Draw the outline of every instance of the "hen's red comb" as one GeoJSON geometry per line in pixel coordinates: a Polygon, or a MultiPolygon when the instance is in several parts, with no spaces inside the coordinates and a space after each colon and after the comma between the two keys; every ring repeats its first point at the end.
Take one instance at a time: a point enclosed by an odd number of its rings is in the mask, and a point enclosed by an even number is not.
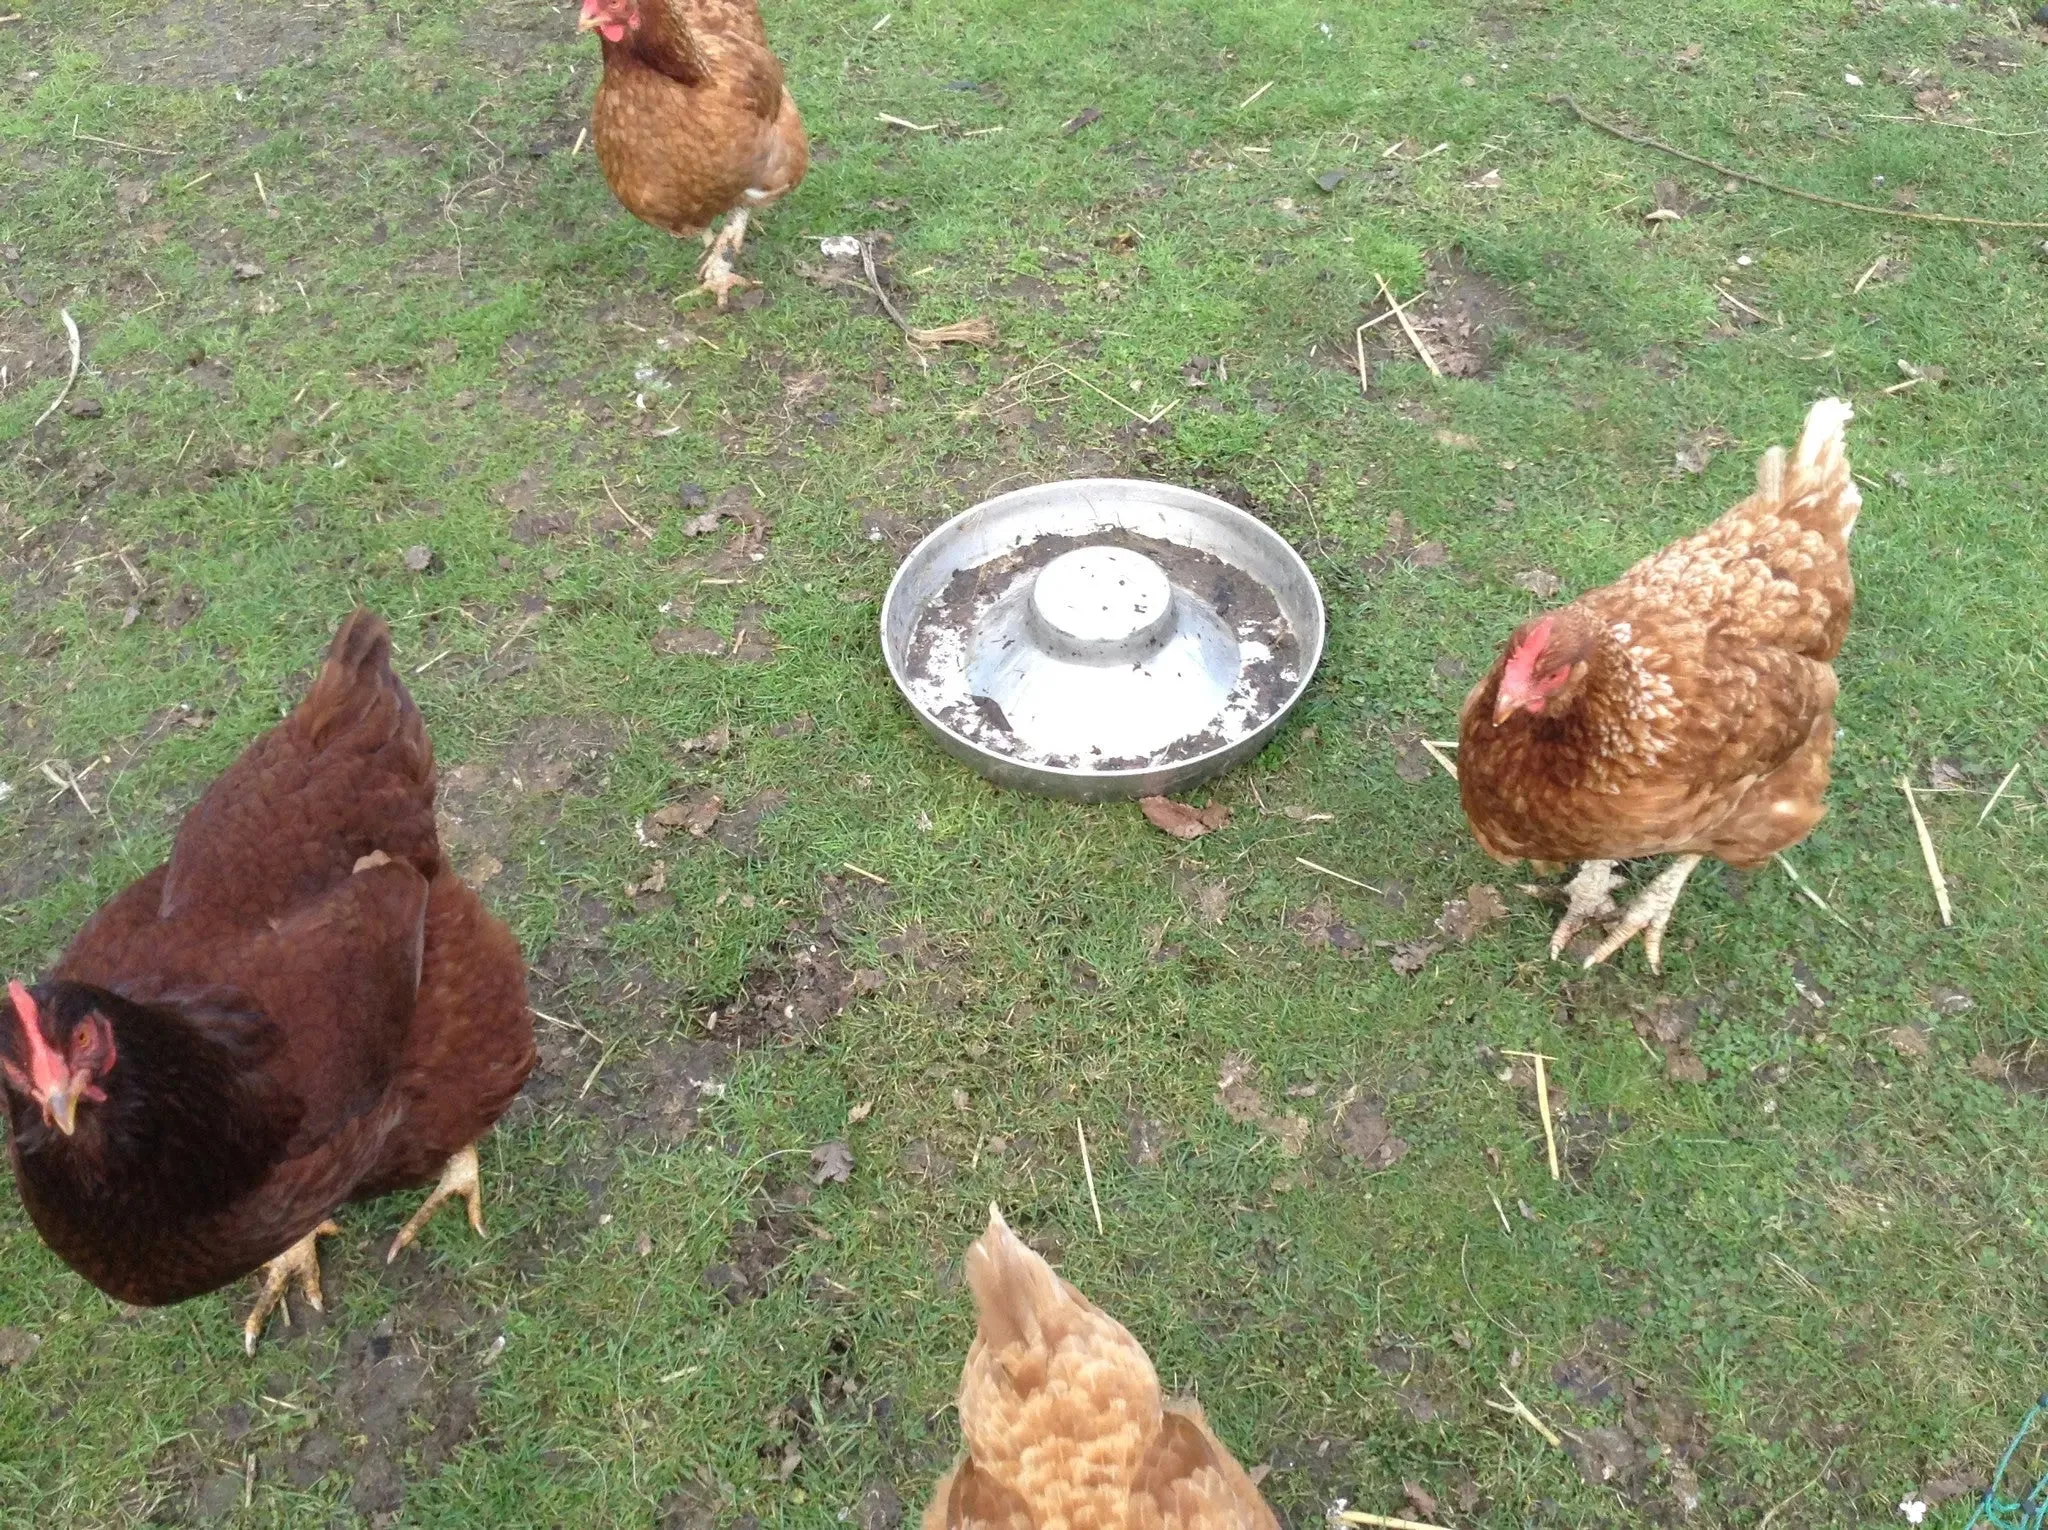
{"type": "Polygon", "coordinates": [[[37,1005],[25,985],[18,980],[9,980],[8,992],[26,1038],[29,1054],[31,1083],[40,1091],[62,1086],[70,1080],[70,1070],[63,1056],[46,1042],[41,1032],[37,1005]]]}

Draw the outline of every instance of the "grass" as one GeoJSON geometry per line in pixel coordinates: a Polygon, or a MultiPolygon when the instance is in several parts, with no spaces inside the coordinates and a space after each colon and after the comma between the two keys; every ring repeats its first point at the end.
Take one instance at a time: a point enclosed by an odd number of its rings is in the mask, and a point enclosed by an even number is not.
{"type": "Polygon", "coordinates": [[[596,71],[565,10],[524,0],[125,8],[54,0],[0,26],[0,441],[0,966],[40,970],[94,906],[162,856],[182,806],[296,695],[338,617],[359,600],[388,613],[450,779],[451,845],[535,954],[547,1060],[533,1094],[487,1144],[488,1242],[447,1217],[391,1272],[378,1259],[403,1203],[351,1208],[326,1254],[334,1313],[238,1350],[239,1292],[127,1316],[56,1263],[10,1197],[0,1209],[0,1340],[42,1342],[0,1377],[0,1523],[303,1523],[359,1509],[422,1524],[884,1525],[899,1494],[911,1522],[958,1437],[948,1406],[972,1323],[957,1261],[991,1201],[1145,1341],[1299,1526],[1335,1497],[1394,1512],[1413,1481],[1459,1526],[1681,1522],[1881,1524],[1911,1488],[1987,1470],[2044,1378],[2040,1078],[2043,901],[2044,235],[1921,226],[1785,200],[1595,134],[1542,98],[1557,91],[1708,156],[1835,198],[2038,221],[2048,69],[2005,7],[1696,0],[1666,5],[896,2],[768,8],[818,150],[808,181],[761,220],[743,262],[769,301],[721,316],[686,298],[694,255],[619,213],[578,138],[596,71]],[[1824,918],[1780,873],[1695,879],[1656,981],[1633,952],[1588,978],[1542,960],[1548,911],[1475,850],[1446,779],[1399,775],[1398,736],[1448,734],[1465,687],[1537,599],[1514,580],[1534,569],[1581,588],[1714,515],[1827,391],[1857,402],[1851,450],[1867,487],[1831,815],[1791,859],[1850,928],[1824,918]],[[873,637],[881,590],[916,535],[995,486],[1101,470],[1232,487],[1313,556],[1332,610],[1330,652],[1298,719],[1258,761],[1215,784],[1233,827],[1182,848],[1124,806],[1078,807],[999,793],[936,753],[891,691],[873,637]],[[1485,376],[1435,381],[1388,342],[1364,398],[1349,359],[1379,273],[1405,294],[1453,252],[1498,323],[1485,376]],[[816,278],[820,236],[875,232],[911,323],[993,318],[999,343],[916,358],[865,297],[816,278]],[[678,1061],[741,987],[846,1010],[739,1056],[690,1122],[678,1061]],[[1387,959],[1477,881],[1501,887],[1512,917],[1405,977],[1387,959]],[[726,839],[637,843],[644,814],[702,789],[768,812],[726,839]],[[1574,1173],[1551,1182],[1531,1096],[1496,1048],[1551,1054],[1574,1173]],[[1230,1054],[1246,1053],[1269,1112],[1311,1122],[1301,1157],[1215,1099],[1230,1054]],[[769,534],[688,538],[683,486],[750,491],[769,534]],[[1897,777],[1958,787],[1923,798],[1959,913],[1940,929],[1897,777]],[[1410,1150],[1378,1172],[1343,1151],[1334,1116],[1372,1098],[1410,1150]],[[81,324],[94,418],[42,414],[66,365],[59,308],[81,324]],[[1644,1028],[1695,1014],[1705,1083],[1674,1080],[1644,1028]],[[1485,1405],[1501,1379],[1577,1442],[1575,1459],[1485,1405]],[[656,651],[660,633],[707,628],[760,662],[656,651]],[[1915,118],[1916,68],[1961,94],[1943,125],[1915,118]],[[808,1149],[845,1138],[851,1181],[810,1187],[808,1149]],[[1087,1128],[1107,1235],[1097,1236],[1075,1142],[1087,1128]],[[1303,910],[1363,937],[1353,952],[1304,937],[1303,910]],[[1399,904],[1302,868],[1298,855],[1406,894],[1399,904]],[[1431,554],[1377,561],[1394,515],[1431,554]],[[1669,178],[1692,210],[1645,224],[1669,178]],[[45,779],[80,772],[91,814],[45,779]],[[724,724],[729,753],[682,747],[724,724]]]}

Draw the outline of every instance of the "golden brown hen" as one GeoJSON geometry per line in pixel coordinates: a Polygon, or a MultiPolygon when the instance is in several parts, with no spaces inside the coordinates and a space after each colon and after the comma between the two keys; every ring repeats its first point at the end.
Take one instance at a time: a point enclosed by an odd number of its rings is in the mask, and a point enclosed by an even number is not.
{"type": "Polygon", "coordinates": [[[1165,1404],[1150,1360],[1130,1333],[1063,1280],[1011,1232],[993,1205],[987,1230],[967,1252],[966,1271],[980,1321],[964,1370],[958,1405],[967,1449],[953,1471],[939,1481],[922,1530],[1280,1530],[1246,1472],[1208,1429],[1199,1406],[1190,1401],[1165,1404]]]}
{"type": "Polygon", "coordinates": [[[578,30],[598,32],[605,66],[593,113],[592,133],[599,164],[617,199],[637,218],[680,237],[703,236],[709,250],[700,270],[701,287],[725,307],[732,289],[749,284],[732,271],[753,208],[772,202],[799,184],[808,165],[808,145],[801,117],[784,83],[782,64],[769,47],[755,0],[643,0],[594,0],[584,0],[578,30]],[[728,212],[727,222],[714,239],[708,225],[728,212]]]}
{"type": "Polygon", "coordinates": [[[1825,398],[1812,406],[1793,457],[1774,447],[1761,459],[1754,493],[1704,530],[1640,562],[1613,583],[1523,625],[1463,705],[1458,773],[1463,806],[1482,848],[1498,859],[1585,863],[1570,886],[1570,908],[1552,938],[1553,957],[1585,924],[1613,913],[1614,861],[1663,854],[1679,857],[1641,895],[1585,963],[1590,967],[1642,932],[1650,967],[1659,971],[1662,935],[1687,877],[1706,855],[1748,869],[1801,840],[1824,815],[1837,683],[1831,664],[1846,637],[1854,598],[1847,544],[1862,503],[1846,459],[1844,428],[1853,415],[1846,402],[1825,398]]]}

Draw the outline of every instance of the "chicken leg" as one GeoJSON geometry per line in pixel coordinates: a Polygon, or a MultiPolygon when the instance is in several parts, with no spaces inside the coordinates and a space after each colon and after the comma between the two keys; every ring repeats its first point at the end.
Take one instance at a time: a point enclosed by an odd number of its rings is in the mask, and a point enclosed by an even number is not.
{"type": "Polygon", "coordinates": [[[393,1261],[415,1238],[437,1209],[459,1194],[465,1202],[470,1224],[478,1236],[485,1236],[485,1228],[481,1210],[480,1167],[474,1143],[461,1149],[448,1159],[439,1182],[420,1207],[398,1232],[387,1253],[387,1264],[393,1261]]]}
{"type": "Polygon", "coordinates": [[[306,1300],[315,1311],[324,1311],[316,1242],[322,1236],[342,1234],[343,1229],[334,1221],[326,1220],[263,1267],[264,1285],[244,1325],[245,1354],[252,1356],[268,1315],[274,1309],[279,1311],[288,1327],[291,1320],[285,1298],[289,1284],[296,1277],[306,1300]]]}
{"type": "Polygon", "coordinates": [[[1579,872],[1568,885],[1569,907],[1557,926],[1550,945],[1551,959],[1557,959],[1571,940],[1588,924],[1602,921],[1618,911],[1610,893],[1623,880],[1615,873],[1613,860],[1595,860],[1582,863],[1579,872]]]}
{"type": "Polygon", "coordinates": [[[1589,969],[1617,951],[1638,933],[1643,933],[1645,953],[1652,973],[1661,973],[1661,943],[1664,931],[1688,878],[1703,858],[1699,853],[1678,856],[1631,904],[1623,918],[1597,950],[1586,959],[1584,966],[1589,969]]]}
{"type": "Polygon", "coordinates": [[[733,210],[709,245],[709,251],[699,269],[700,285],[696,290],[711,292],[715,297],[718,308],[726,308],[731,291],[756,284],[734,273],[732,263],[739,255],[748,225],[749,211],[743,206],[733,210]]]}

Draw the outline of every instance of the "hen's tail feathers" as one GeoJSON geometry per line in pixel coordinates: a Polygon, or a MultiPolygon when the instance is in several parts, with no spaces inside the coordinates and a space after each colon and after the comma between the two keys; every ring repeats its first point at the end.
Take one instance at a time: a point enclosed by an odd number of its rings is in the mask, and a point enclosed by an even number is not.
{"type": "Polygon", "coordinates": [[[1798,445],[1788,462],[1781,448],[1771,448],[1758,467],[1758,494],[1780,499],[1787,516],[1845,544],[1860,512],[1861,499],[1847,460],[1845,427],[1854,416],[1850,404],[1837,398],[1822,398],[1810,408],[1798,445]]]}
{"type": "Polygon", "coordinates": [[[430,765],[431,759],[423,722],[412,698],[391,667],[392,640],[388,624],[374,612],[359,608],[344,620],[333,641],[317,678],[297,710],[297,719],[316,746],[327,744],[342,729],[364,729],[419,755],[421,764],[430,765]]]}

